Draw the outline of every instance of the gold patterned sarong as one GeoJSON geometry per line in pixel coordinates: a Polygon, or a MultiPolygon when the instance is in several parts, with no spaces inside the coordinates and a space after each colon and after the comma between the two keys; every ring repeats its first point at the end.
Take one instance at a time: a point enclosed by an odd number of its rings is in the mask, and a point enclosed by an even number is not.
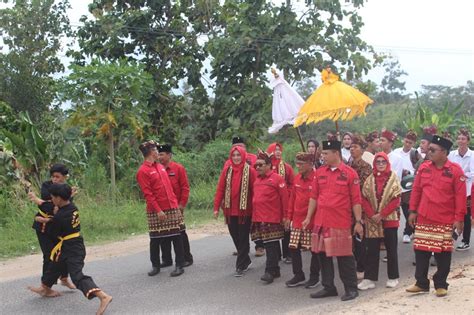
{"type": "Polygon", "coordinates": [[[183,217],[182,212],[178,209],[165,210],[166,218],[165,220],[160,220],[156,212],[148,212],[147,215],[149,232],[149,236],[152,238],[170,237],[171,236],[178,235],[185,229],[183,217]]]}
{"type": "Polygon", "coordinates": [[[453,228],[452,224],[430,224],[418,223],[415,225],[414,240],[414,249],[417,250],[432,252],[436,253],[445,252],[453,252],[453,237],[452,239],[453,228]]]}
{"type": "Polygon", "coordinates": [[[299,248],[299,246],[304,249],[310,250],[311,248],[311,244],[312,232],[311,230],[292,228],[291,230],[289,248],[293,248],[295,249],[299,248]]]}

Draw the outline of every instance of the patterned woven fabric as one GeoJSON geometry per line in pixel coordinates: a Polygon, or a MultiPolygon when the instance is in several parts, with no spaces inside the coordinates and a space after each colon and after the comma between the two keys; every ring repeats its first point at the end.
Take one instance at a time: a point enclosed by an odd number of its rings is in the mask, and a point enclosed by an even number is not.
{"type": "Polygon", "coordinates": [[[331,228],[315,227],[314,231],[312,235],[312,252],[318,253],[321,252],[325,252],[327,257],[349,256],[353,256],[352,247],[352,240],[351,229],[339,229],[331,228]]]}
{"type": "Polygon", "coordinates": [[[167,237],[175,235],[179,235],[185,228],[182,214],[179,209],[171,209],[164,212],[166,215],[166,220],[161,221],[159,218],[157,213],[153,212],[147,214],[149,233],[150,237],[155,238],[163,237],[167,237]]]}
{"type": "Polygon", "coordinates": [[[415,227],[414,240],[414,249],[419,250],[433,252],[437,253],[444,252],[453,252],[453,240],[452,236],[453,228],[451,224],[423,224],[417,223],[415,227]]]}
{"type": "Polygon", "coordinates": [[[366,238],[383,238],[384,236],[384,232],[383,225],[382,221],[378,223],[375,222],[369,218],[365,218],[365,234],[366,238]]]}
{"type": "Polygon", "coordinates": [[[274,223],[254,222],[251,228],[251,237],[252,241],[262,240],[264,242],[269,242],[282,239],[284,236],[284,229],[282,225],[278,223],[274,223]]]}
{"type": "Polygon", "coordinates": [[[301,248],[302,248],[310,250],[311,248],[311,244],[312,232],[311,230],[297,229],[291,229],[290,240],[289,247],[292,248],[297,249],[300,244],[301,248]]]}

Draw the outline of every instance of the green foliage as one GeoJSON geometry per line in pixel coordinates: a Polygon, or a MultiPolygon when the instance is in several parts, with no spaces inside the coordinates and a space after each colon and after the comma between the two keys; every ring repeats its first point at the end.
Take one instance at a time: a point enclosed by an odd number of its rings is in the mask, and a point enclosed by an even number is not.
{"type": "Polygon", "coordinates": [[[61,39],[71,33],[69,22],[66,12],[70,3],[66,0],[61,1],[47,0],[38,1],[28,0],[17,0],[15,1],[2,1],[14,4],[0,10],[0,32],[3,44],[7,47],[6,53],[0,55],[0,99],[9,103],[15,112],[29,111],[34,119],[38,118],[39,114],[47,110],[54,98],[55,92],[55,81],[51,75],[65,70],[58,55],[61,49],[61,39]]]}

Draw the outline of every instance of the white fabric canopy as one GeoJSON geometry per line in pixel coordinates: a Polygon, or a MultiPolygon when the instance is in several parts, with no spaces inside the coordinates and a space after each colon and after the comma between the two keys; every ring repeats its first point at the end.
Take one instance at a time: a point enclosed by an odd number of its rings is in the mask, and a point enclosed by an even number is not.
{"type": "Polygon", "coordinates": [[[304,104],[304,100],[301,97],[284,79],[282,74],[278,72],[278,78],[272,77],[270,81],[270,85],[273,90],[272,116],[273,122],[272,126],[268,128],[268,133],[277,133],[281,128],[287,124],[294,125],[294,120],[303,104],[304,104]]]}

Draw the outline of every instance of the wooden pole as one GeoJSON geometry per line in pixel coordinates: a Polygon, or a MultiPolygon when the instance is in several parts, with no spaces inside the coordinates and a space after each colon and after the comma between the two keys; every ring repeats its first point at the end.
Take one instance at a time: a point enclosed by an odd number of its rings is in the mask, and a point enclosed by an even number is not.
{"type": "Polygon", "coordinates": [[[302,137],[299,127],[296,127],[295,129],[297,133],[299,139],[303,152],[306,152],[306,150],[302,137]]]}
{"type": "Polygon", "coordinates": [[[341,141],[341,136],[339,130],[339,125],[337,120],[335,121],[336,131],[336,136],[338,141],[341,141]]]}

